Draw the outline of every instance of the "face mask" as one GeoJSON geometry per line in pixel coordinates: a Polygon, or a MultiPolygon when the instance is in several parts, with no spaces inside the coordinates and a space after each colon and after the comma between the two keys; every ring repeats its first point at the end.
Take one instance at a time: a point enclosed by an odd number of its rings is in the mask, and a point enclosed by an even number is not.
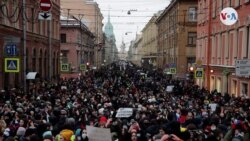
{"type": "Polygon", "coordinates": [[[213,131],[216,130],[216,126],[211,126],[211,130],[213,131]]]}
{"type": "Polygon", "coordinates": [[[83,133],[82,136],[82,137],[84,140],[87,136],[87,134],[83,133]]]}

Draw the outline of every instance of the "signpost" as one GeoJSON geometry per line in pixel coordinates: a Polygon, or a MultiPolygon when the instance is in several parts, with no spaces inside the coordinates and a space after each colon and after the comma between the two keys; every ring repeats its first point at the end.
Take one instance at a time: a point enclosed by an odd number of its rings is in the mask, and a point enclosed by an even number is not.
{"type": "Polygon", "coordinates": [[[4,52],[5,50],[5,55],[8,56],[17,56],[18,54],[17,45],[15,44],[7,44],[5,47],[4,52]]]}
{"type": "Polygon", "coordinates": [[[16,73],[20,71],[20,64],[19,66],[20,62],[20,59],[18,58],[5,58],[5,63],[4,68],[5,72],[15,72],[16,73]]]}
{"type": "Polygon", "coordinates": [[[41,0],[40,3],[40,8],[42,12],[39,12],[38,19],[41,20],[51,20],[52,19],[52,15],[49,11],[51,10],[52,6],[52,2],[49,0],[41,0]]]}
{"type": "Polygon", "coordinates": [[[204,69],[202,68],[197,68],[195,71],[195,78],[198,79],[203,79],[204,73],[204,69]]]}
{"type": "Polygon", "coordinates": [[[235,65],[236,65],[235,68],[236,72],[236,76],[250,76],[250,60],[242,59],[240,60],[236,60],[235,65]]]}
{"type": "Polygon", "coordinates": [[[85,64],[81,64],[80,66],[80,70],[85,71],[87,67],[86,66],[85,64]]]}
{"type": "Polygon", "coordinates": [[[61,71],[65,72],[69,72],[69,64],[61,64],[61,71]]]}
{"type": "Polygon", "coordinates": [[[40,3],[40,9],[45,12],[47,12],[51,9],[52,5],[51,1],[49,0],[41,0],[40,3]]]}
{"type": "Polygon", "coordinates": [[[41,20],[51,20],[52,18],[52,14],[51,13],[43,12],[39,12],[39,14],[38,19],[41,20]]]}

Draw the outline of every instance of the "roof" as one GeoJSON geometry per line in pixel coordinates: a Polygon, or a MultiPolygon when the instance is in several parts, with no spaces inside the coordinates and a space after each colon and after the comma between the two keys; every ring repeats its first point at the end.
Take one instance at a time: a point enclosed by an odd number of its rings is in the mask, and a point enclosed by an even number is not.
{"type": "Polygon", "coordinates": [[[179,0],[172,0],[171,2],[164,10],[160,15],[159,17],[158,15],[158,17],[155,22],[155,23],[159,23],[162,19],[166,13],[168,13],[171,9],[178,1],[179,0]]]}

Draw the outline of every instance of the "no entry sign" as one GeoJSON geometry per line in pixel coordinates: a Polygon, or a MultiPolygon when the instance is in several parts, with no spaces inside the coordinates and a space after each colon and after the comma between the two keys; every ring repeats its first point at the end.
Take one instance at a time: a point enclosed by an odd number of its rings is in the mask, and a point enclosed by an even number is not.
{"type": "Polygon", "coordinates": [[[51,1],[49,0],[41,0],[40,3],[40,9],[43,11],[49,11],[51,9],[52,5],[51,1]]]}

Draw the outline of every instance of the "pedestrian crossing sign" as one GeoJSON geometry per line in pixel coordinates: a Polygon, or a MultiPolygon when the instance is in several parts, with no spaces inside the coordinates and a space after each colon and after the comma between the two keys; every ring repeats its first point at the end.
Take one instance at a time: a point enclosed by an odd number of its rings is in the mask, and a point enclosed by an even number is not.
{"type": "Polygon", "coordinates": [[[68,72],[69,70],[69,64],[61,64],[61,71],[68,72]]]}
{"type": "Polygon", "coordinates": [[[170,74],[176,74],[176,68],[174,67],[175,68],[170,68],[170,74]]]}
{"type": "Polygon", "coordinates": [[[81,71],[85,71],[86,69],[86,65],[84,64],[80,64],[80,69],[81,71]]]}
{"type": "Polygon", "coordinates": [[[20,59],[18,58],[5,58],[5,64],[4,68],[5,72],[13,72],[18,73],[20,70],[20,66],[19,62],[20,64],[20,59]]]}
{"type": "Polygon", "coordinates": [[[201,79],[199,78],[203,79],[204,73],[204,72],[203,68],[197,68],[195,71],[195,78],[197,79],[201,79]]]}

